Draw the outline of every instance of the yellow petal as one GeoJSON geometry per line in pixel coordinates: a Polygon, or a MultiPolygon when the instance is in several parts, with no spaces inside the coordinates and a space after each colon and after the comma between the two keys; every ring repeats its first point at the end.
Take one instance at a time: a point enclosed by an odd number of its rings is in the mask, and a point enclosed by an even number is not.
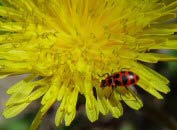
{"type": "Polygon", "coordinates": [[[68,94],[67,96],[66,94],[63,98],[63,99],[56,113],[55,120],[55,124],[58,126],[61,124],[64,117],[66,113],[66,109],[65,108],[67,107],[65,107],[67,103],[68,94]]]}
{"type": "Polygon", "coordinates": [[[109,110],[107,109],[106,102],[107,102],[105,98],[100,98],[102,99],[98,98],[97,101],[97,105],[100,112],[104,115],[108,114],[109,110]]]}
{"type": "Polygon", "coordinates": [[[96,105],[96,101],[94,97],[90,95],[87,96],[86,94],[86,112],[89,120],[92,122],[96,121],[98,118],[99,113],[97,103],[96,105]]]}
{"type": "Polygon", "coordinates": [[[120,93],[115,93],[114,92],[115,96],[119,96],[119,99],[123,100],[128,106],[136,110],[139,110],[143,105],[142,101],[141,100],[138,96],[139,95],[136,95],[134,91],[129,88],[128,89],[128,90],[124,88],[121,89],[124,89],[124,92],[120,93]]]}
{"type": "Polygon", "coordinates": [[[145,82],[141,79],[138,83],[138,85],[148,92],[154,96],[159,99],[163,99],[163,96],[158,92],[154,89],[150,87],[150,86],[145,83],[147,82],[145,82]]]}
{"type": "Polygon", "coordinates": [[[76,113],[76,109],[74,108],[70,113],[66,113],[65,118],[65,125],[68,126],[69,126],[75,117],[76,113]]]}
{"type": "Polygon", "coordinates": [[[36,75],[31,75],[29,76],[23,80],[10,87],[7,91],[7,94],[12,94],[18,92],[20,90],[25,90],[21,92],[23,93],[26,94],[24,93],[29,93],[29,90],[28,89],[26,90],[23,89],[23,86],[28,86],[30,90],[31,89],[33,89],[30,87],[33,87],[32,83],[30,83],[28,82],[36,78],[36,75]]]}
{"type": "Polygon", "coordinates": [[[118,100],[116,106],[112,106],[109,100],[108,99],[106,104],[111,113],[113,117],[118,118],[123,114],[123,109],[121,104],[118,100]]]}
{"type": "Polygon", "coordinates": [[[14,105],[6,107],[4,111],[3,110],[3,115],[5,118],[9,118],[13,117],[17,115],[25,109],[30,103],[21,103],[23,104],[19,104],[15,106],[12,106],[14,105]]]}

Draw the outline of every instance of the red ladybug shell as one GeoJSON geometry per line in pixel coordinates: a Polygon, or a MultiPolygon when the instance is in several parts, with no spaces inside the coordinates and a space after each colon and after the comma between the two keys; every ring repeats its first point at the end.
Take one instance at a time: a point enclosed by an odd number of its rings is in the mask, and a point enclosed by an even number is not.
{"type": "Polygon", "coordinates": [[[105,83],[105,85],[110,87],[111,86],[115,86],[115,84],[114,80],[112,76],[108,76],[105,80],[106,85],[105,83]]]}
{"type": "Polygon", "coordinates": [[[108,87],[123,86],[129,86],[137,84],[138,80],[139,80],[139,76],[134,73],[130,71],[119,71],[121,72],[116,72],[110,76],[106,77],[105,80],[102,80],[100,86],[100,87],[104,87],[108,86],[108,87]]]}
{"type": "Polygon", "coordinates": [[[114,73],[112,76],[114,80],[116,86],[129,86],[137,84],[137,83],[139,79],[138,75],[137,75],[134,73],[130,71],[122,71],[120,72],[114,73]]]}

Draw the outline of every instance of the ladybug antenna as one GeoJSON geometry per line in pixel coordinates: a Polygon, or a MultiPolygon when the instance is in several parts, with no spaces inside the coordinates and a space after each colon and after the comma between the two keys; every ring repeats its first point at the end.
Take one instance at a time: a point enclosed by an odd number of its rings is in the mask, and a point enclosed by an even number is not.
{"type": "Polygon", "coordinates": [[[136,92],[133,92],[134,90],[133,91],[128,87],[126,85],[125,89],[126,87],[127,91],[129,91],[131,94],[140,105],[141,105],[141,102],[139,101],[137,96],[139,96],[134,93],[136,92]]]}
{"type": "Polygon", "coordinates": [[[104,73],[106,74],[100,75],[98,74],[99,77],[105,77],[105,75],[110,76],[109,73],[104,73]]]}
{"type": "Polygon", "coordinates": [[[109,100],[112,95],[115,87],[113,86],[112,85],[112,90],[108,98],[109,100]]]}

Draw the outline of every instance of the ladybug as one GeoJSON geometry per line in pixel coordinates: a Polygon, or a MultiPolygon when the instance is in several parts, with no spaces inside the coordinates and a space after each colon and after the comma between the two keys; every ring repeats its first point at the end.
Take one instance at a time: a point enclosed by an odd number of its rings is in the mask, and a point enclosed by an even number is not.
{"type": "Polygon", "coordinates": [[[139,76],[131,71],[127,71],[127,70],[125,71],[121,70],[123,71],[112,73],[114,74],[110,75],[107,73],[105,74],[109,75],[103,80],[101,80],[101,82],[100,87],[102,88],[107,87],[111,87],[113,88],[118,86],[122,87],[126,87],[131,86],[137,84],[138,80],[139,80],[139,76]]]}

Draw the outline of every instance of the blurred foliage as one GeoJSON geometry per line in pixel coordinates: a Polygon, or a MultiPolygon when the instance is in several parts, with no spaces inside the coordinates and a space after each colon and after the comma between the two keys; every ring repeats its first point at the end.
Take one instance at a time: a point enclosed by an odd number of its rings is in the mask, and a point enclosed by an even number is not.
{"type": "MultiPolygon", "coordinates": [[[[167,65],[168,69],[169,67],[170,75],[175,77],[176,76],[177,76],[176,72],[177,74],[177,63],[175,62],[168,62],[167,65]]],[[[170,54],[177,57],[177,51],[170,51],[170,54]]]]}
{"type": "Polygon", "coordinates": [[[28,130],[34,117],[34,114],[28,113],[30,114],[27,114],[23,117],[22,118],[8,119],[0,122],[0,130],[28,130]]]}

